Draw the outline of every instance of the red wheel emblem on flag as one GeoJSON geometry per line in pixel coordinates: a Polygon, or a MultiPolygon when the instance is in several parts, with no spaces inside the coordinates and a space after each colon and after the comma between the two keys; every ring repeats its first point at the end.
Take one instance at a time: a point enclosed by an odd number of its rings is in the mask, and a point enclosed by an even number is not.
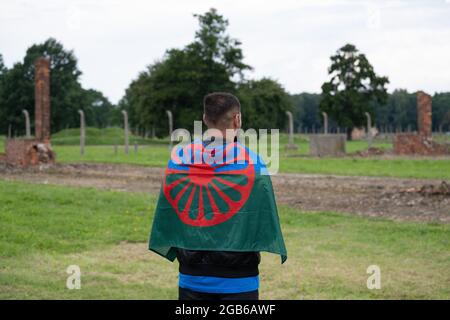
{"type": "Polygon", "coordinates": [[[178,152],[172,152],[172,161],[179,164],[167,168],[163,186],[163,193],[182,221],[186,224],[200,227],[217,225],[229,219],[239,211],[247,201],[252,189],[254,182],[255,171],[247,150],[239,144],[231,143],[221,150],[224,154],[226,160],[219,164],[209,164],[209,160],[218,155],[211,154],[211,149],[205,149],[202,144],[192,144],[183,148],[183,152],[191,157],[195,154],[208,160],[197,163],[187,164],[182,161],[178,152]],[[226,156],[231,153],[230,158],[226,156]]]}

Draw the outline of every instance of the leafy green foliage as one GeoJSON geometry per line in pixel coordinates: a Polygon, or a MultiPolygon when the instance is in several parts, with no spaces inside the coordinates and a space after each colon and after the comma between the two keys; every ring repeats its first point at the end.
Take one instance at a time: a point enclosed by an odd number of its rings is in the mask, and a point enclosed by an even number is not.
{"type": "Polygon", "coordinates": [[[349,139],[351,131],[355,126],[363,126],[365,122],[365,112],[369,112],[373,117],[373,105],[375,102],[384,103],[387,97],[385,85],[389,82],[387,77],[380,77],[376,75],[373,68],[364,54],[358,52],[355,46],[348,44],[338,50],[336,54],[331,57],[332,62],[328,71],[332,79],[322,85],[322,100],[320,104],[320,110],[325,112],[341,126],[347,128],[348,135],[349,139]]]}
{"type": "MultiPolygon", "coordinates": [[[[2,122],[1,119],[7,118],[6,117],[6,108],[3,106],[5,105],[4,100],[5,80],[5,75],[8,70],[4,64],[3,57],[1,53],[0,54],[0,126],[2,122]]],[[[1,129],[0,133],[2,133],[1,129]]]]}
{"type": "Polygon", "coordinates": [[[435,129],[440,131],[445,129],[450,132],[450,93],[448,92],[446,93],[436,93],[433,97],[433,102],[432,100],[433,106],[432,115],[433,125],[435,129]]]}
{"type": "Polygon", "coordinates": [[[274,80],[268,78],[264,78],[260,80],[253,80],[241,83],[238,88],[237,95],[242,105],[243,123],[244,128],[253,128],[257,129],[262,128],[282,128],[286,126],[287,122],[286,111],[293,110],[291,101],[288,95],[282,86],[274,80]]]}
{"type": "Polygon", "coordinates": [[[243,72],[252,68],[243,62],[243,55],[239,41],[230,37],[226,32],[228,21],[221,16],[214,8],[202,15],[193,15],[199,20],[199,29],[195,34],[194,41],[181,49],[169,49],[162,59],[152,64],[131,83],[119,105],[128,111],[131,125],[134,127],[138,126],[148,131],[153,127],[158,136],[166,136],[168,132],[168,126],[166,110],[171,110],[174,117],[174,127],[192,128],[194,120],[201,120],[203,109],[203,97],[210,92],[225,91],[237,94],[241,100],[245,119],[248,123],[244,125],[258,128],[260,124],[269,129],[283,123],[281,119],[286,117],[284,111],[290,108],[290,102],[287,94],[277,82],[268,79],[246,82],[243,78],[243,72]],[[235,82],[234,78],[239,78],[240,82],[235,82]],[[264,115],[269,118],[263,120],[264,115]],[[253,92],[254,88],[258,93],[253,92]]]}
{"type": "MultiPolygon", "coordinates": [[[[298,94],[290,95],[290,98],[294,107],[294,126],[296,130],[301,129],[302,133],[307,129],[310,133],[313,127],[317,129],[321,126],[321,121],[319,109],[319,105],[321,100],[321,95],[312,93],[302,93],[298,94]]],[[[329,119],[329,123],[330,129],[332,126],[332,119],[329,119]]]]}
{"type": "Polygon", "coordinates": [[[0,56],[0,76],[2,76],[7,69],[4,64],[3,57],[1,53],[0,56]]]}
{"type": "Polygon", "coordinates": [[[194,42],[181,49],[171,49],[167,51],[162,60],[151,65],[132,82],[126,92],[119,105],[128,111],[130,122],[133,126],[145,127],[146,131],[150,130],[149,126],[156,127],[156,132],[158,136],[168,135],[168,127],[166,110],[171,110],[177,127],[191,128],[193,121],[201,119],[203,97],[206,93],[214,91],[234,91],[234,85],[230,78],[235,74],[249,68],[241,61],[243,57],[237,40],[232,39],[225,33],[228,22],[213,9],[203,15],[196,15],[199,21],[200,29],[196,33],[194,42]]]}
{"type": "MultiPolygon", "coordinates": [[[[61,43],[51,38],[40,44],[35,44],[28,49],[23,61],[16,63],[9,69],[4,65],[3,58],[0,53],[0,134],[7,134],[10,124],[14,135],[22,135],[25,131],[23,109],[27,109],[32,117],[31,125],[34,126],[34,60],[43,54],[52,60],[51,83],[52,133],[67,128],[79,127],[78,108],[85,111],[87,126],[102,128],[113,126],[122,126],[123,120],[121,109],[126,109],[129,113],[131,129],[136,135],[147,136],[156,133],[159,137],[168,136],[167,110],[173,111],[175,127],[191,129],[193,120],[201,120],[203,95],[215,91],[226,91],[236,94],[242,102],[245,128],[286,128],[285,110],[293,110],[295,130],[307,128],[310,133],[314,127],[317,133],[322,125],[321,110],[329,113],[329,127],[334,133],[337,127],[365,126],[365,112],[371,113],[374,125],[383,130],[415,130],[417,125],[416,98],[414,94],[400,88],[387,95],[384,87],[388,78],[376,76],[365,56],[359,53],[353,45],[346,45],[333,56],[330,71],[332,78],[322,86],[323,94],[305,93],[288,95],[278,82],[267,78],[248,81],[244,78],[244,72],[252,68],[243,62],[244,58],[240,42],[227,34],[228,21],[215,10],[211,10],[202,15],[194,15],[199,21],[199,28],[196,32],[193,42],[181,49],[169,49],[161,59],[148,66],[128,87],[118,109],[100,91],[82,88],[79,82],[81,72],[78,68],[76,58],[73,52],[64,48],[61,43]]],[[[433,131],[450,131],[450,92],[441,92],[433,95],[433,131]]]]}
{"type": "MultiPolygon", "coordinates": [[[[375,109],[375,115],[376,125],[384,130],[386,129],[391,131],[402,130],[417,130],[417,101],[415,93],[411,93],[404,89],[398,89],[389,94],[386,104],[376,104],[375,109]]],[[[434,131],[441,131],[450,130],[450,93],[435,93],[432,97],[432,122],[434,131]]]]}
{"type": "Polygon", "coordinates": [[[34,64],[37,58],[44,56],[50,59],[51,68],[50,81],[51,111],[51,127],[53,133],[67,127],[79,127],[79,118],[78,109],[85,110],[87,124],[102,127],[110,123],[107,115],[113,107],[109,101],[100,92],[93,90],[86,90],[82,88],[79,79],[81,72],[78,68],[77,60],[72,50],[66,50],[56,39],[50,38],[43,43],[33,45],[27,49],[23,62],[18,62],[9,70],[2,72],[0,95],[0,132],[5,134],[10,123],[13,130],[18,136],[24,132],[24,122],[22,109],[27,109],[34,120],[34,64]]]}

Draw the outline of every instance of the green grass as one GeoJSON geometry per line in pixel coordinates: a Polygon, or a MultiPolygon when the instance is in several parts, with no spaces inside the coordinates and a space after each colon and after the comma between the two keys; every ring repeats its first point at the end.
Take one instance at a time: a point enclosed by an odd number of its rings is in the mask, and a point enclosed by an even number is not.
{"type": "MultiPolygon", "coordinates": [[[[146,250],[146,244],[156,199],[147,195],[79,188],[0,181],[0,298],[5,299],[157,299],[173,299],[177,297],[177,263],[171,263],[146,250]],[[67,290],[66,285],[66,267],[73,264],[81,266],[81,290],[67,290]]],[[[279,210],[289,258],[282,266],[278,256],[263,253],[261,268],[261,299],[422,299],[448,299],[450,295],[450,225],[395,222],[328,213],[306,213],[283,206],[279,210]],[[368,290],[366,268],[374,264],[381,268],[381,290],[368,290]]]]}
{"type": "MultiPolygon", "coordinates": [[[[329,174],[359,176],[378,176],[412,178],[450,179],[450,160],[442,159],[438,160],[426,159],[407,159],[403,158],[393,159],[359,158],[358,157],[330,158],[290,157],[281,152],[280,155],[280,172],[299,173],[329,174]]],[[[58,162],[66,163],[79,162],[122,163],[144,165],[156,167],[162,167],[166,166],[169,155],[169,150],[167,146],[152,145],[139,147],[137,155],[131,146],[129,155],[125,155],[122,145],[116,155],[112,146],[88,146],[83,156],[80,155],[78,147],[70,146],[55,146],[58,162]]]]}
{"type": "MultiPolygon", "coordinates": [[[[124,129],[115,127],[102,129],[88,127],[90,128],[86,128],[85,137],[85,145],[107,145],[124,144],[124,129]]],[[[52,145],[80,145],[80,128],[75,128],[73,129],[66,129],[52,135],[52,145]]],[[[133,145],[134,143],[143,144],[167,144],[169,141],[162,139],[148,139],[137,136],[130,133],[129,138],[129,143],[133,145]]]]}
{"type": "MultiPolygon", "coordinates": [[[[305,157],[309,152],[309,146],[306,135],[296,135],[295,142],[299,147],[298,156],[293,156],[292,152],[286,153],[283,148],[287,142],[287,135],[283,134],[280,137],[280,172],[293,173],[304,173],[358,176],[370,176],[431,179],[450,179],[450,159],[423,159],[391,158],[387,159],[354,157],[332,158],[327,157],[323,158],[305,157]]],[[[150,144],[156,140],[145,139],[145,145],[140,145],[136,154],[133,147],[132,143],[129,148],[130,152],[127,156],[122,145],[118,146],[118,153],[115,154],[114,145],[88,145],[85,149],[85,154],[81,157],[78,145],[67,145],[69,141],[64,140],[64,136],[70,129],[59,134],[55,134],[52,139],[58,162],[65,163],[82,162],[115,163],[134,164],[158,167],[165,167],[169,158],[169,148],[166,140],[157,140],[157,144],[150,144]],[[55,140],[60,142],[55,144],[55,140]]],[[[101,137],[93,139],[100,144],[113,140],[113,133],[124,134],[122,129],[113,128],[104,130],[94,129],[99,133],[107,135],[107,140],[101,137]]],[[[347,145],[347,152],[352,153],[367,149],[367,141],[349,141],[347,145]]],[[[389,141],[374,142],[374,146],[383,149],[389,149],[393,147],[389,141]]],[[[3,150],[3,139],[0,138],[0,150],[3,150]]]]}
{"type": "Polygon", "coordinates": [[[342,158],[325,158],[321,159],[307,158],[282,158],[280,161],[280,171],[292,173],[307,173],[326,174],[356,176],[369,176],[409,178],[440,179],[450,179],[450,160],[400,159],[342,158]]]}
{"type": "MultiPolygon", "coordinates": [[[[307,135],[301,134],[296,134],[294,137],[294,143],[298,146],[298,150],[294,153],[302,155],[309,155],[309,139],[307,135]]],[[[351,141],[346,141],[346,152],[350,154],[353,153],[366,150],[368,147],[368,142],[365,140],[355,140],[351,141]]],[[[383,150],[387,150],[392,148],[392,143],[390,140],[386,140],[377,140],[373,141],[372,146],[383,150]]],[[[288,142],[288,134],[280,134],[280,151],[284,151],[285,146],[288,142]]]]}
{"type": "Polygon", "coordinates": [[[170,151],[168,145],[152,145],[150,146],[139,146],[137,154],[134,151],[134,146],[129,146],[129,155],[125,154],[124,146],[118,146],[118,152],[115,154],[114,146],[86,146],[84,155],[80,155],[80,151],[79,147],[71,146],[55,146],[56,157],[57,162],[65,163],[82,162],[115,163],[134,164],[158,167],[163,167],[167,165],[167,162],[170,156],[170,151]]]}

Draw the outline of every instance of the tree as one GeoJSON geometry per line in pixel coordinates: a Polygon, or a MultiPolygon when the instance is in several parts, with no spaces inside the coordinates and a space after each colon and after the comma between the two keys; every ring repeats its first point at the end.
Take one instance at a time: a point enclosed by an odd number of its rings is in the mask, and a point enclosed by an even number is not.
{"type": "Polygon", "coordinates": [[[86,117],[86,124],[89,126],[94,126],[100,128],[104,128],[112,125],[116,125],[120,124],[112,117],[114,107],[108,99],[100,92],[93,89],[83,90],[82,106],[84,106],[80,108],[85,111],[86,117]]]}
{"type": "MultiPolygon", "coordinates": [[[[85,107],[80,102],[83,98],[83,90],[79,81],[81,73],[77,65],[77,60],[72,50],[66,50],[63,45],[53,38],[49,38],[44,43],[31,46],[26,53],[23,64],[25,77],[28,81],[30,93],[28,95],[29,101],[27,105],[34,106],[34,64],[37,58],[41,56],[49,58],[51,71],[50,82],[51,108],[51,127],[53,132],[66,128],[68,126],[79,126],[79,120],[78,109],[85,107]]],[[[33,107],[31,113],[35,113],[33,107]]]]}
{"type": "Polygon", "coordinates": [[[390,113],[388,119],[388,123],[393,125],[395,129],[403,129],[406,127],[411,126],[411,129],[415,129],[417,122],[417,117],[416,98],[415,94],[410,94],[405,90],[399,89],[401,90],[396,90],[391,94],[389,95],[388,102],[390,113]]]}
{"type": "Polygon", "coordinates": [[[389,82],[387,77],[380,77],[376,75],[373,68],[364,54],[358,52],[354,45],[348,44],[338,50],[331,58],[331,65],[328,72],[331,77],[330,81],[326,82],[322,85],[322,100],[320,104],[320,111],[325,112],[341,126],[347,128],[347,136],[350,140],[353,127],[363,126],[366,121],[365,112],[369,112],[373,116],[374,103],[385,103],[387,96],[385,85],[389,82]]]}
{"type": "MultiPolygon", "coordinates": [[[[6,117],[5,113],[6,111],[4,100],[4,90],[5,84],[4,79],[7,72],[8,71],[3,61],[3,57],[0,53],[0,126],[2,125],[6,125],[2,123],[2,119],[5,119],[6,117]]],[[[2,133],[0,129],[0,134],[2,133]]]]}
{"type": "MultiPolygon", "coordinates": [[[[33,119],[34,117],[34,64],[37,58],[43,56],[50,59],[51,74],[50,80],[51,116],[51,128],[52,132],[58,131],[67,127],[79,127],[78,109],[85,110],[87,125],[103,126],[108,125],[107,114],[113,109],[111,104],[99,91],[83,89],[79,81],[81,73],[77,65],[77,60],[73,52],[64,48],[62,44],[50,37],[43,43],[33,45],[27,49],[23,62],[16,63],[11,69],[4,72],[0,70],[1,78],[0,93],[0,128],[5,133],[10,123],[15,133],[19,134],[24,133],[24,123],[22,109],[27,109],[33,119]]],[[[0,69],[2,64],[0,60],[0,69]]]]}
{"type": "Polygon", "coordinates": [[[450,93],[437,93],[433,96],[432,101],[433,106],[432,112],[433,124],[434,130],[440,131],[441,130],[445,130],[446,127],[449,132],[450,130],[450,93]]]}
{"type": "Polygon", "coordinates": [[[286,111],[293,111],[292,103],[287,93],[281,85],[272,79],[266,78],[258,80],[253,80],[241,83],[238,88],[237,95],[241,103],[242,109],[243,124],[244,128],[249,128],[258,129],[262,128],[266,129],[286,127],[287,122],[286,111]]]}
{"type": "Polygon", "coordinates": [[[215,91],[226,91],[236,93],[236,84],[233,80],[234,76],[241,77],[244,71],[251,68],[243,62],[243,56],[239,41],[230,37],[226,32],[228,21],[218,14],[214,8],[202,15],[193,15],[199,20],[199,29],[195,34],[194,41],[181,49],[171,49],[167,51],[162,59],[147,67],[130,85],[127,89],[125,95],[118,105],[128,111],[131,125],[135,127],[138,126],[147,130],[151,127],[155,127],[157,136],[167,135],[168,131],[167,117],[165,110],[169,109],[173,112],[174,122],[178,127],[190,128],[193,124],[193,120],[202,120],[202,102],[205,94],[215,91]]]}
{"type": "Polygon", "coordinates": [[[226,28],[230,25],[228,21],[218,14],[216,9],[212,8],[203,15],[194,14],[194,17],[198,18],[200,26],[200,28],[195,34],[195,40],[189,47],[193,50],[198,52],[207,65],[211,67],[216,62],[224,66],[226,71],[230,77],[237,75],[242,79],[243,77],[243,71],[253,69],[248,65],[243,62],[243,54],[240,47],[241,43],[239,40],[231,38],[226,33],[226,28]]]}
{"type": "Polygon", "coordinates": [[[26,109],[30,112],[30,116],[34,118],[34,64],[37,58],[43,56],[50,59],[51,72],[50,81],[51,115],[51,125],[52,131],[60,130],[69,124],[76,125],[78,117],[77,111],[80,106],[79,103],[83,94],[83,90],[79,84],[78,79],[81,73],[78,69],[76,59],[72,51],[65,50],[62,45],[53,38],[50,38],[41,44],[33,45],[28,48],[23,62],[16,63],[11,70],[8,71],[5,77],[5,84],[6,90],[3,91],[4,105],[5,114],[0,120],[2,129],[6,124],[11,123],[17,133],[23,132],[23,120],[22,109],[26,109]]]}
{"type": "Polygon", "coordinates": [[[292,102],[294,106],[294,125],[297,129],[300,126],[305,129],[319,128],[321,124],[321,118],[319,110],[319,106],[321,99],[321,95],[312,93],[300,93],[302,94],[291,95],[290,97],[292,102]]]}
{"type": "Polygon", "coordinates": [[[12,132],[17,134],[18,133],[25,132],[25,128],[22,111],[21,110],[25,108],[33,112],[27,106],[29,94],[29,86],[26,79],[24,79],[23,72],[23,65],[20,63],[15,63],[11,69],[7,70],[2,77],[2,83],[0,93],[0,134],[7,134],[9,126],[11,126],[12,132]]]}
{"type": "Polygon", "coordinates": [[[6,66],[4,64],[3,57],[1,53],[0,56],[0,77],[2,77],[5,73],[7,70],[6,66]]]}

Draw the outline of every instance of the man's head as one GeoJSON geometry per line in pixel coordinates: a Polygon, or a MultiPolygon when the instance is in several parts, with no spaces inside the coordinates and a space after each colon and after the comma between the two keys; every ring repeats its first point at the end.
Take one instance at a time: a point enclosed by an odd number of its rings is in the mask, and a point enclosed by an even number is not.
{"type": "Polygon", "coordinates": [[[208,128],[214,128],[223,131],[227,129],[231,129],[238,130],[241,126],[241,108],[239,100],[232,94],[221,92],[209,93],[204,98],[204,112],[203,119],[208,128]]]}

